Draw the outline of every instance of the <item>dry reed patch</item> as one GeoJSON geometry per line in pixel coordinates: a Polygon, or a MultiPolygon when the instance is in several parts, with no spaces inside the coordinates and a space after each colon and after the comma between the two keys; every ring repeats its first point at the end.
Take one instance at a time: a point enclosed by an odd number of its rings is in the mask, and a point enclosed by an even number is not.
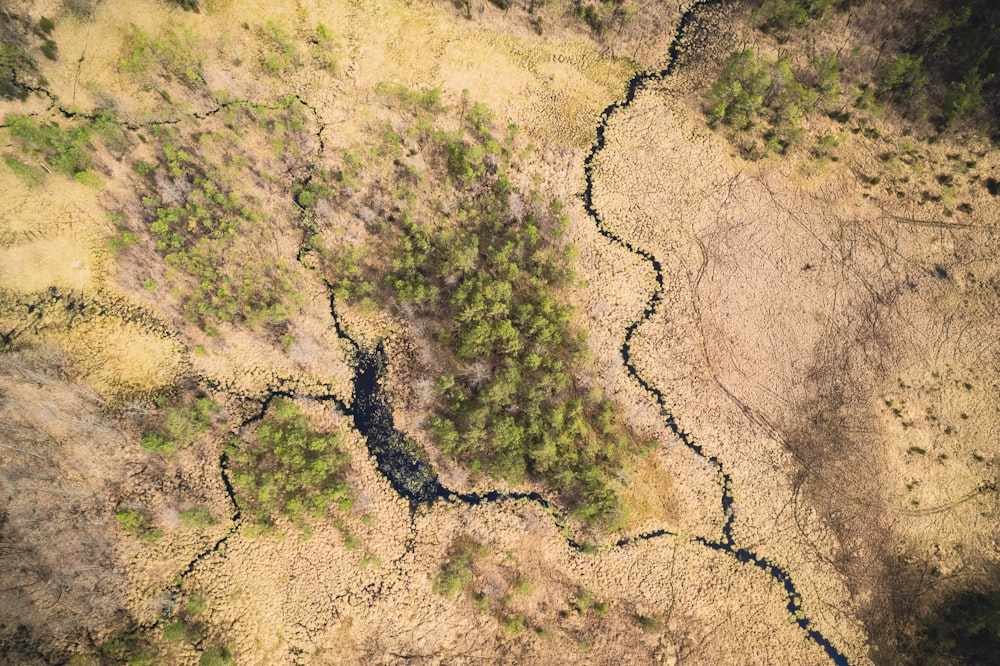
{"type": "Polygon", "coordinates": [[[93,274],[89,249],[77,239],[64,236],[56,236],[0,249],[0,287],[17,290],[26,293],[43,290],[51,286],[69,290],[85,291],[93,286],[93,274]]]}
{"type": "Polygon", "coordinates": [[[196,503],[210,504],[219,491],[199,463],[190,458],[175,464],[146,454],[119,421],[107,415],[105,402],[87,386],[69,379],[73,364],[52,349],[38,348],[30,351],[6,353],[0,359],[0,484],[4,498],[0,511],[0,534],[6,546],[0,554],[3,588],[0,592],[0,635],[5,663],[34,663],[41,654],[48,661],[66,661],[69,649],[85,646],[91,638],[99,642],[125,624],[125,613],[155,613],[163,601],[162,592],[186,562],[205,546],[204,538],[194,532],[172,529],[168,514],[196,503]],[[124,508],[138,510],[151,517],[154,526],[169,531],[154,545],[126,533],[114,514],[124,508]]]}
{"type": "Polygon", "coordinates": [[[177,340],[161,337],[144,329],[136,324],[125,324],[112,320],[96,320],[76,326],[65,332],[52,334],[48,341],[63,349],[76,361],[79,376],[101,393],[135,394],[154,394],[173,384],[186,365],[183,348],[177,340]]]}
{"type": "Polygon", "coordinates": [[[673,488],[675,482],[672,472],[664,466],[659,457],[654,453],[646,456],[638,461],[633,472],[625,483],[622,492],[622,499],[629,508],[628,519],[625,529],[629,530],[651,525],[672,525],[676,523],[678,515],[677,501],[673,488]]]}

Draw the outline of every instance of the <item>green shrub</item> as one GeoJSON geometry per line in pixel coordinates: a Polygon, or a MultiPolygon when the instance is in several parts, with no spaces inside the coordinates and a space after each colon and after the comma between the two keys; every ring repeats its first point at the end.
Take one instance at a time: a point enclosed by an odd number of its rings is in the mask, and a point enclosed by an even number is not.
{"type": "Polygon", "coordinates": [[[503,631],[508,636],[515,636],[519,634],[524,630],[526,623],[523,616],[518,615],[508,619],[503,622],[503,631]]]}
{"type": "Polygon", "coordinates": [[[132,509],[123,509],[115,512],[115,518],[120,525],[124,528],[127,534],[137,537],[145,543],[152,543],[158,540],[164,536],[164,532],[160,529],[151,526],[149,517],[143,513],[132,509]]]}
{"type": "Polygon", "coordinates": [[[134,24],[130,24],[131,32],[126,43],[126,52],[120,63],[121,69],[131,74],[156,76],[170,81],[176,78],[188,87],[194,89],[201,89],[204,85],[204,80],[200,72],[203,66],[202,57],[194,34],[184,28],[179,32],[167,31],[160,39],[156,39],[134,24]]]}
{"type": "Polygon", "coordinates": [[[731,126],[737,130],[744,130],[749,128],[767,112],[766,96],[771,83],[770,64],[765,58],[757,57],[751,49],[738,52],[734,51],[730,56],[718,81],[713,85],[709,94],[710,107],[707,114],[712,123],[721,123],[731,126]]]}
{"type": "Polygon", "coordinates": [[[217,520],[207,508],[201,505],[180,512],[180,517],[182,524],[189,528],[200,529],[216,524],[217,520]]]}
{"type": "MultiPolygon", "coordinates": [[[[260,202],[241,195],[238,189],[239,178],[250,163],[236,155],[222,164],[205,163],[198,154],[203,142],[185,144],[168,131],[161,144],[161,159],[153,168],[136,165],[146,176],[146,194],[142,199],[157,249],[168,266],[194,278],[195,288],[184,290],[180,298],[185,318],[211,334],[221,322],[251,326],[261,323],[281,324],[294,313],[300,300],[293,283],[293,274],[284,261],[258,260],[261,253],[252,240],[267,228],[260,202]],[[183,178],[191,185],[180,202],[162,203],[149,175],[162,168],[171,179],[183,178]]],[[[228,105],[223,112],[232,126],[238,123],[237,114],[250,117],[259,127],[288,144],[305,130],[307,117],[300,101],[286,98],[276,109],[235,103],[228,105]]]]}
{"type": "Polygon", "coordinates": [[[50,39],[45,39],[40,49],[46,58],[53,61],[57,60],[58,56],[58,48],[56,42],[50,39]]]}
{"type": "Polygon", "coordinates": [[[186,11],[198,13],[200,9],[198,0],[172,0],[173,3],[179,6],[186,11]]]}
{"type": "Polygon", "coordinates": [[[772,30],[789,31],[797,28],[801,28],[816,20],[822,19],[833,4],[833,0],[768,0],[755,16],[759,26],[764,30],[772,30]]]}
{"type": "Polygon", "coordinates": [[[188,642],[191,643],[197,642],[201,636],[198,628],[180,619],[163,626],[163,637],[167,642],[172,643],[188,642]]]}
{"type": "Polygon", "coordinates": [[[881,74],[879,80],[880,87],[879,95],[883,97],[891,96],[912,106],[922,105],[926,97],[927,76],[923,70],[923,57],[914,57],[908,53],[902,53],[891,60],[881,74]]]}
{"type": "Polygon", "coordinates": [[[115,664],[127,664],[131,666],[151,666],[159,662],[159,650],[141,630],[126,630],[111,636],[102,643],[99,650],[101,656],[115,664]]]}
{"type": "Polygon", "coordinates": [[[582,589],[578,591],[573,605],[578,614],[585,614],[592,609],[597,616],[604,617],[610,612],[610,606],[605,602],[597,600],[589,591],[582,589]]]}
{"type": "Polygon", "coordinates": [[[37,76],[37,66],[34,60],[23,45],[12,40],[8,42],[4,34],[5,39],[0,45],[0,98],[26,100],[31,91],[31,86],[26,82],[37,76]]]}
{"type": "Polygon", "coordinates": [[[173,453],[190,445],[203,433],[211,427],[213,415],[219,408],[218,404],[206,397],[196,399],[192,405],[174,405],[165,409],[163,415],[163,424],[161,428],[144,434],[140,440],[140,446],[149,452],[158,453],[173,453]]]}
{"type": "Polygon", "coordinates": [[[138,535],[144,532],[149,526],[149,520],[147,516],[135,510],[127,509],[123,509],[116,512],[115,517],[129,535],[138,535]]]}
{"type": "Polygon", "coordinates": [[[995,590],[976,590],[972,589],[955,594],[942,601],[930,612],[920,618],[914,644],[909,652],[915,663],[934,664],[986,664],[995,663],[996,655],[1000,653],[1000,593],[995,590]]]}
{"type": "Polygon", "coordinates": [[[68,129],[63,129],[55,122],[44,124],[29,116],[13,115],[7,117],[6,122],[13,137],[17,139],[25,152],[47,162],[53,169],[71,177],[84,173],[91,168],[93,163],[90,153],[90,141],[92,130],[91,125],[77,125],[68,129]]]}
{"type": "Polygon", "coordinates": [[[269,49],[265,55],[262,64],[265,73],[273,77],[281,77],[290,72],[300,64],[296,46],[292,38],[284,28],[273,21],[267,21],[262,28],[261,33],[263,40],[269,49]]]}
{"type": "Polygon", "coordinates": [[[319,68],[324,69],[330,72],[336,72],[337,66],[337,45],[332,33],[329,28],[322,24],[318,24],[316,28],[310,49],[310,54],[314,62],[319,68]]]}
{"type": "Polygon", "coordinates": [[[144,434],[140,440],[140,446],[147,451],[155,453],[166,452],[170,452],[176,450],[175,444],[158,433],[155,432],[144,434]]]}
{"type": "Polygon", "coordinates": [[[14,173],[18,177],[25,181],[30,187],[36,187],[45,182],[45,174],[43,170],[28,164],[18,159],[11,155],[4,155],[4,162],[14,173]]]}
{"type": "Polygon", "coordinates": [[[452,597],[467,590],[471,584],[473,579],[472,567],[476,558],[483,556],[488,552],[484,546],[470,539],[461,539],[452,548],[448,558],[443,564],[433,582],[433,588],[435,592],[444,596],[452,597]]]}
{"type": "Polygon", "coordinates": [[[206,599],[202,596],[196,595],[189,598],[185,603],[184,607],[185,611],[189,616],[194,617],[204,611],[207,606],[206,599]]]}
{"type": "Polygon", "coordinates": [[[752,158],[761,157],[769,153],[784,153],[799,141],[802,133],[801,122],[823,93],[830,99],[836,94],[838,65],[835,58],[817,61],[816,87],[806,86],[798,80],[787,57],[774,61],[748,50],[732,52],[719,78],[708,93],[706,113],[711,126],[725,125],[731,139],[742,147],[745,155],[752,158]],[[758,147],[759,143],[765,147],[762,153],[758,147]]]}
{"type": "Polygon", "coordinates": [[[651,633],[658,631],[660,626],[660,622],[657,618],[648,616],[637,615],[637,620],[641,628],[644,632],[651,633]]]}
{"type": "Polygon", "coordinates": [[[444,109],[442,101],[440,88],[435,88],[425,91],[412,90],[400,84],[393,85],[381,83],[376,86],[375,92],[382,96],[394,106],[400,107],[415,115],[423,112],[435,115],[441,113],[444,109]]]}
{"type": "Polygon", "coordinates": [[[251,511],[258,523],[271,525],[277,515],[283,515],[303,527],[308,516],[320,517],[332,503],[344,509],[350,508],[352,493],[344,476],[348,463],[348,455],[341,447],[341,437],[336,434],[315,432],[293,402],[278,398],[271,403],[267,413],[253,433],[248,433],[242,440],[234,440],[227,449],[240,502],[251,511]]]}
{"type": "Polygon", "coordinates": [[[199,660],[199,666],[229,666],[235,663],[234,657],[230,651],[226,646],[214,645],[205,649],[199,660]]]}
{"type": "Polygon", "coordinates": [[[445,370],[437,380],[438,402],[430,426],[440,451],[471,466],[520,484],[529,474],[547,480],[583,521],[611,521],[619,515],[618,500],[604,478],[637,444],[600,393],[573,386],[572,377],[587,361],[585,339],[571,326],[572,310],[553,295],[573,282],[572,249],[559,243],[566,223],[560,203],[516,218],[509,208],[513,188],[506,175],[508,155],[489,135],[489,109],[474,104],[468,118],[475,136],[432,129],[421,134],[422,148],[432,156],[433,168],[454,196],[453,217],[442,225],[418,224],[407,210],[378,231],[387,249],[376,257],[347,249],[328,253],[325,262],[336,295],[362,302],[366,299],[403,301],[436,334],[445,370]]]}
{"type": "Polygon", "coordinates": [[[598,37],[603,36],[607,31],[607,24],[596,6],[589,4],[584,4],[578,2],[575,9],[576,15],[583,20],[598,37]]]}

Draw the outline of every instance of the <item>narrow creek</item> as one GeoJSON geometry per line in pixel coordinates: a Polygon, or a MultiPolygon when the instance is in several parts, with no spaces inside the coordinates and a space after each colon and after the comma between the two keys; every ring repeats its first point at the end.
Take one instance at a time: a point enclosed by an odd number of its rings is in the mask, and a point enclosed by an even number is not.
{"type": "Polygon", "coordinates": [[[627,327],[620,352],[628,373],[659,405],[666,426],[693,453],[707,462],[718,474],[721,495],[720,502],[724,520],[720,538],[696,537],[695,541],[710,549],[731,555],[742,563],[753,565],[771,577],[784,591],[787,599],[786,608],[809,639],[819,645],[837,666],[848,666],[848,660],[813,624],[802,612],[802,599],[789,573],[764,557],[737,544],[733,535],[734,499],[732,478],[719,458],[708,454],[692,435],[681,428],[671,411],[662,392],[642,376],[632,358],[632,342],[640,328],[654,316],[662,303],[665,288],[662,264],[651,252],[635,245],[608,227],[593,202],[595,159],[606,146],[606,133],[613,114],[631,106],[639,93],[648,83],[662,80],[672,76],[678,65],[684,36],[695,20],[700,8],[725,4],[726,0],[700,0],[687,9],[681,18],[668,51],[666,63],[661,69],[639,73],[629,81],[625,98],[611,104],[602,111],[596,130],[596,139],[584,162],[586,185],[582,196],[585,209],[601,235],[648,263],[655,273],[655,287],[641,316],[627,327]]]}

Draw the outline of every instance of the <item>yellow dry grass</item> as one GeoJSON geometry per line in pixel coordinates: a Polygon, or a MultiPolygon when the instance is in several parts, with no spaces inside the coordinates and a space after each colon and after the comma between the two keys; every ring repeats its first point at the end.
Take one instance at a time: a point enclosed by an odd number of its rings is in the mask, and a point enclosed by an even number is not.
{"type": "Polygon", "coordinates": [[[154,393],[172,385],[185,366],[184,348],[178,341],[153,334],[132,323],[122,323],[113,319],[97,319],[75,325],[68,330],[48,332],[39,337],[38,341],[61,349],[72,359],[81,378],[102,395],[154,393]]]}
{"type": "Polygon", "coordinates": [[[82,245],[79,240],[68,236],[55,236],[0,249],[0,288],[7,288],[26,293],[45,289],[50,286],[83,291],[92,285],[93,274],[90,254],[87,247],[82,245]]]}
{"type": "Polygon", "coordinates": [[[654,452],[638,461],[633,476],[629,479],[621,493],[622,498],[629,510],[625,530],[631,530],[655,524],[659,526],[675,524],[677,519],[677,502],[673,488],[674,483],[672,474],[662,463],[654,452]]]}

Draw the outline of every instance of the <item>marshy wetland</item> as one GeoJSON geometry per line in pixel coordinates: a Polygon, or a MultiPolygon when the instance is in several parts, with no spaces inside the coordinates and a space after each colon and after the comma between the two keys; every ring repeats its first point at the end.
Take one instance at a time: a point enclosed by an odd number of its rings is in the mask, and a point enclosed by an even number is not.
{"type": "Polygon", "coordinates": [[[958,3],[771,0],[764,2],[301,2],[10,0],[0,5],[0,550],[0,662],[16,664],[540,663],[811,664],[991,663],[1000,588],[998,238],[1000,190],[996,12],[985,0],[958,3]]]}

